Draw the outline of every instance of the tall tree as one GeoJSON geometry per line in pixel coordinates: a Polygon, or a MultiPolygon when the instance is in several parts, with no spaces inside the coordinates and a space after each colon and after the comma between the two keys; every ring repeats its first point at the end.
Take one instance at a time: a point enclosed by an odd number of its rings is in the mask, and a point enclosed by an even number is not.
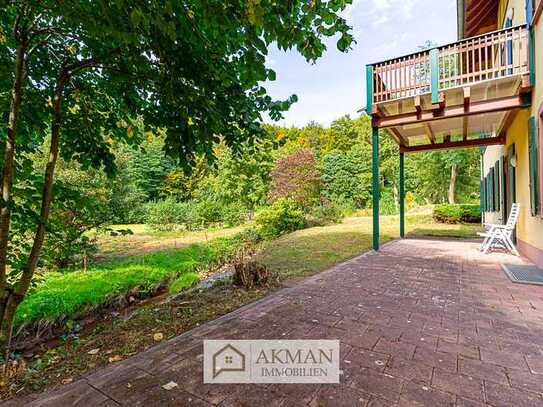
{"type": "Polygon", "coordinates": [[[76,159],[85,166],[103,167],[110,173],[116,169],[110,147],[116,139],[138,144],[145,126],[166,129],[165,150],[184,162],[194,152],[208,154],[220,134],[230,146],[260,134],[261,113],[266,112],[275,120],[297,99],[294,95],[283,101],[272,101],[262,83],[275,78],[275,72],[264,65],[268,48],[273,42],[282,50],[295,48],[309,61],[316,61],[325,50],[324,37],[338,36],[337,47],[345,52],[353,41],[350,29],[340,13],[352,0],[310,1],[235,0],[226,2],[221,0],[111,0],[0,0],[0,88],[2,169],[0,225],[0,347],[9,348],[14,313],[30,286],[43,244],[53,193],[55,166],[60,152],[66,159],[76,159]],[[34,149],[48,132],[51,138],[46,168],[41,179],[28,182],[23,189],[15,191],[13,185],[27,174],[30,164],[24,154],[34,149]],[[12,250],[9,237],[21,228],[34,230],[28,250],[12,250]],[[28,203],[40,200],[39,209],[34,212],[28,203]]]}

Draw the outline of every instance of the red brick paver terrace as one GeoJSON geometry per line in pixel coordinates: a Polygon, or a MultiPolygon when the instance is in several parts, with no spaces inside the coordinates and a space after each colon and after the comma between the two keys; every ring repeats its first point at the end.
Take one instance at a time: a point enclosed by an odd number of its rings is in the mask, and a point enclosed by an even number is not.
{"type": "Polygon", "coordinates": [[[129,359],[91,373],[75,383],[21,400],[12,400],[6,404],[40,406],[98,405],[257,406],[495,406],[543,406],[543,287],[512,284],[500,269],[500,262],[522,262],[505,254],[482,255],[477,249],[479,244],[465,241],[403,240],[385,245],[379,253],[370,252],[311,277],[293,286],[279,290],[258,301],[129,359]],[[236,339],[337,339],[341,341],[342,363],[341,385],[203,385],[202,342],[205,338],[236,339]],[[179,387],[165,391],[161,386],[172,381],[179,387]]]}

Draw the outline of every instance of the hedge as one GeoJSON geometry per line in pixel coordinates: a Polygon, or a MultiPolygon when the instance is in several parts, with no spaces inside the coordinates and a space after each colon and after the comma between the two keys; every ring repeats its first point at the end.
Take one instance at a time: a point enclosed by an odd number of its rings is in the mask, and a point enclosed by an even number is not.
{"type": "Polygon", "coordinates": [[[435,222],[452,224],[459,223],[481,223],[481,215],[480,206],[476,204],[441,204],[434,206],[433,212],[433,218],[435,222]]]}

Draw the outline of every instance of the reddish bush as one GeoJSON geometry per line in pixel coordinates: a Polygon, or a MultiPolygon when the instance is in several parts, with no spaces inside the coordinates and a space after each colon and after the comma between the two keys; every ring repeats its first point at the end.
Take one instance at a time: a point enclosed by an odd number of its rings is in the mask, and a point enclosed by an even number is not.
{"type": "Polygon", "coordinates": [[[275,169],[271,172],[272,186],[270,196],[272,201],[282,198],[289,198],[294,200],[303,207],[307,208],[313,205],[319,201],[321,188],[321,174],[317,167],[317,163],[311,150],[307,149],[303,149],[293,153],[286,157],[277,161],[275,169]]]}

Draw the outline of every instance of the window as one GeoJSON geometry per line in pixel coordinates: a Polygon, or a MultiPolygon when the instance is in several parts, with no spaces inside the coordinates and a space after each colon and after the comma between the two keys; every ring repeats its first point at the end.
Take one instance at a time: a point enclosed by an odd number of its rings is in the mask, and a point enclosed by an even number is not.
{"type": "Polygon", "coordinates": [[[540,201],[539,190],[540,186],[539,177],[539,154],[538,147],[537,126],[535,117],[530,117],[528,124],[528,129],[529,169],[530,197],[530,204],[532,217],[540,213],[540,201]]]}

